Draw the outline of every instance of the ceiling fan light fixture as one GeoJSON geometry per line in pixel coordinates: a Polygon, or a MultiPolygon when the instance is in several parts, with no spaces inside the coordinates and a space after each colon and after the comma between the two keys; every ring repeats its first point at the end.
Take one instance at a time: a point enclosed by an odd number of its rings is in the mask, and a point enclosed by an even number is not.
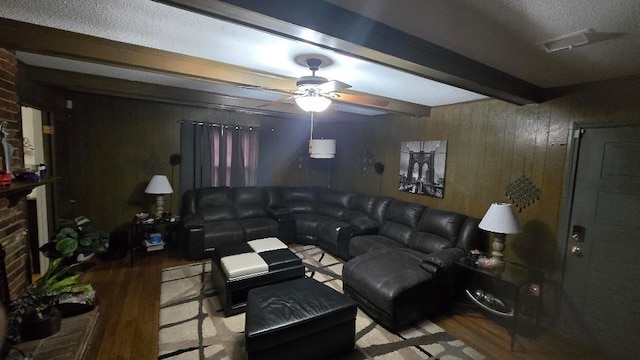
{"type": "Polygon", "coordinates": [[[313,95],[302,96],[295,98],[296,104],[303,110],[307,112],[321,112],[327,109],[331,103],[331,101],[329,98],[316,94],[311,94],[313,95]]]}

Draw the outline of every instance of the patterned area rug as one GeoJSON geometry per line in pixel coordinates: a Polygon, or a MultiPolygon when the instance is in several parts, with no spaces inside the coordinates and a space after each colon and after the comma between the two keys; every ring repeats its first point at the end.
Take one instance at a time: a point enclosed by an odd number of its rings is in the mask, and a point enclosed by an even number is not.
{"type": "MultiPolygon", "coordinates": [[[[209,261],[162,270],[162,280],[158,359],[185,360],[223,359],[234,360],[246,359],[244,348],[244,313],[225,318],[215,292],[211,287],[210,272],[211,266],[209,261]]],[[[370,359],[485,359],[482,355],[427,319],[410,328],[398,333],[392,333],[377,324],[359,309],[356,320],[356,347],[339,359],[347,360],[370,359]]],[[[314,246],[297,245],[291,248],[305,263],[308,277],[312,277],[330,287],[342,292],[342,265],[337,259],[314,246]]]]}

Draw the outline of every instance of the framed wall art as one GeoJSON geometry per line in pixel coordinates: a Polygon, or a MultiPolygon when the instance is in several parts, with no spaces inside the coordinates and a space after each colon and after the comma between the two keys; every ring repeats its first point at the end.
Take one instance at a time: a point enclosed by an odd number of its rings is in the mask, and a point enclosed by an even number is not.
{"type": "Polygon", "coordinates": [[[400,152],[400,161],[399,190],[412,193],[432,196],[440,198],[444,198],[445,176],[445,167],[447,151],[447,140],[436,140],[434,141],[416,141],[402,142],[400,152]]]}

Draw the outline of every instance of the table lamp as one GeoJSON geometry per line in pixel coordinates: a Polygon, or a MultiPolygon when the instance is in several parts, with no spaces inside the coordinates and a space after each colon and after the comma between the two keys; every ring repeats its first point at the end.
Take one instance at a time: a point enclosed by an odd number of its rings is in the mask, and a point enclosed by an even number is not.
{"type": "Polygon", "coordinates": [[[522,230],[517,219],[512,211],[511,204],[505,203],[493,203],[487,211],[478,226],[481,229],[494,233],[494,238],[492,246],[492,258],[495,263],[502,263],[504,254],[503,253],[506,234],[511,234],[520,233],[522,230]]]}
{"type": "Polygon", "coordinates": [[[161,218],[164,211],[164,195],[173,193],[173,190],[169,182],[167,177],[164,175],[154,175],[145,189],[145,193],[149,194],[153,194],[157,195],[156,200],[156,217],[161,218]]]}

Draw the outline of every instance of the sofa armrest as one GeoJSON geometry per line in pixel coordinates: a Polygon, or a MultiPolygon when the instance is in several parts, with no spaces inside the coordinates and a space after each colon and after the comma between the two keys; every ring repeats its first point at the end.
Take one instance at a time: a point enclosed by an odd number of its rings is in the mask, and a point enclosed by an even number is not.
{"type": "Polygon", "coordinates": [[[285,206],[269,206],[267,209],[268,216],[277,220],[281,218],[287,217],[291,217],[291,213],[287,207],[285,206]]]}
{"type": "Polygon", "coordinates": [[[464,250],[457,248],[448,248],[427,255],[423,260],[421,267],[425,270],[433,274],[435,274],[442,269],[446,269],[456,260],[464,256],[464,250]]]}
{"type": "Polygon", "coordinates": [[[201,228],[202,228],[204,224],[204,220],[202,216],[198,214],[186,214],[182,219],[182,224],[184,229],[201,228]]]}
{"type": "Polygon", "coordinates": [[[352,236],[369,235],[377,234],[379,229],[378,223],[371,219],[367,218],[360,218],[355,220],[350,223],[351,227],[353,230],[352,236]]]}

